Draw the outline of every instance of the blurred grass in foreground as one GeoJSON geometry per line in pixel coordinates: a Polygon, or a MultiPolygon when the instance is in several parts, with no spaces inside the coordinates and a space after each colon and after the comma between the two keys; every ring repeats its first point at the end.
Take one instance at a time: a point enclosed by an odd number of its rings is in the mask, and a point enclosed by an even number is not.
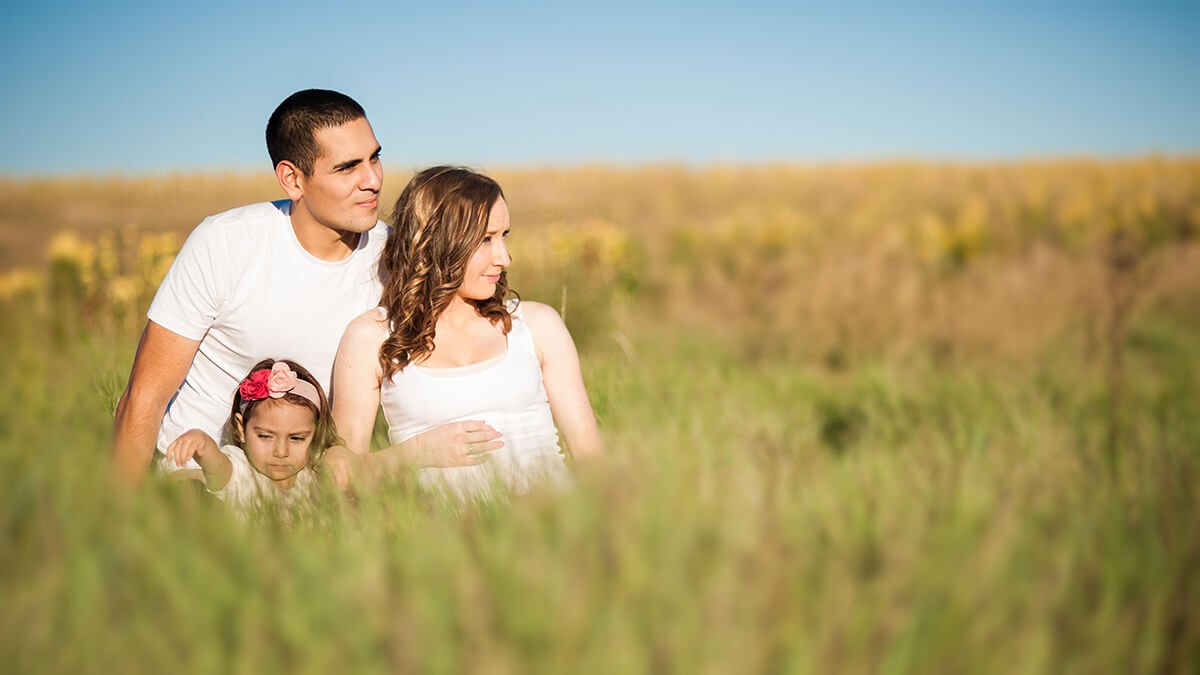
{"type": "Polygon", "coordinates": [[[48,243],[46,261],[8,272],[0,282],[0,371],[11,393],[0,411],[1,654],[12,672],[796,672],[1193,673],[1200,661],[1200,280],[1195,234],[1200,225],[1200,166],[1193,160],[988,167],[897,166],[686,171],[593,169],[501,175],[514,215],[512,284],[526,297],[565,308],[612,458],[566,496],[540,495],[454,517],[400,484],[351,506],[332,499],[311,524],[239,526],[192,492],[155,484],[128,499],[110,494],[105,482],[112,405],[123,387],[145,306],[180,239],[123,223],[48,243]]]}

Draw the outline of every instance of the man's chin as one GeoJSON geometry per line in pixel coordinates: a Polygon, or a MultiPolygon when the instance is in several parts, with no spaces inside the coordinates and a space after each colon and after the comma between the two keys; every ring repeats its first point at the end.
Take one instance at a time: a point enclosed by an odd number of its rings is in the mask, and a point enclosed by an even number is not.
{"type": "Polygon", "coordinates": [[[374,228],[378,221],[376,212],[372,212],[369,217],[356,218],[354,221],[343,224],[342,231],[347,233],[358,234],[367,232],[374,228]]]}

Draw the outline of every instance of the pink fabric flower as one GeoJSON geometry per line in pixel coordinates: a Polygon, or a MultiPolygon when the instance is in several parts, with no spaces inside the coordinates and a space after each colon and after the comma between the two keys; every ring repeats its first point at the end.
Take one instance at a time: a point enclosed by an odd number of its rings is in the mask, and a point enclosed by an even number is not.
{"type": "Polygon", "coordinates": [[[268,396],[269,392],[268,383],[268,379],[271,372],[265,369],[260,369],[249,376],[240,383],[239,388],[239,392],[243,401],[253,401],[262,399],[268,396]]]}
{"type": "Polygon", "coordinates": [[[281,398],[288,392],[295,388],[298,378],[297,374],[284,362],[276,362],[271,369],[266,382],[270,398],[281,398]]]}

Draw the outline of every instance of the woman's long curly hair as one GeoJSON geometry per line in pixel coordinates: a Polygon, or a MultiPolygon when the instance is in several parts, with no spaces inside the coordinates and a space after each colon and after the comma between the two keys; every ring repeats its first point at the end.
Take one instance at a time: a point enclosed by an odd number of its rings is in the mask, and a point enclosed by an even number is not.
{"type": "MultiPolygon", "coordinates": [[[[390,335],[381,345],[379,357],[385,379],[411,364],[421,361],[433,351],[437,319],[450,304],[464,280],[467,264],[484,240],[491,210],[503,193],[498,182],[464,167],[436,166],[417,173],[410,181],[396,202],[393,214],[393,227],[387,239],[381,258],[385,282],[380,304],[386,310],[390,335]]],[[[501,323],[506,335],[511,329],[511,317],[505,305],[505,297],[516,295],[508,289],[506,272],[502,271],[493,296],[483,300],[470,300],[480,315],[495,323],[501,323]]]]}

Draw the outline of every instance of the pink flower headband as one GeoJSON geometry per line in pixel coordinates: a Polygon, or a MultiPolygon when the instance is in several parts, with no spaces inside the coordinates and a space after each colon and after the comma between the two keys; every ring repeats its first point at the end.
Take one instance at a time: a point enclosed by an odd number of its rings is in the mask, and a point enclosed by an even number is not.
{"type": "Polygon", "coordinates": [[[289,392],[310,401],[319,411],[321,406],[318,390],[312,383],[299,379],[297,375],[285,362],[277,361],[269,370],[265,368],[253,372],[240,383],[239,390],[242,400],[241,409],[243,413],[250,402],[268,398],[279,399],[289,392]]]}

